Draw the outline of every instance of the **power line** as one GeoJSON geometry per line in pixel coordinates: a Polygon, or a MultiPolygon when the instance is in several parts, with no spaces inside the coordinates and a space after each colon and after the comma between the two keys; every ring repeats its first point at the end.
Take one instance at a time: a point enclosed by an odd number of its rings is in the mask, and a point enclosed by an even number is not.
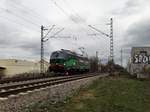
{"type": "MultiPolygon", "coordinates": [[[[9,18],[4,16],[0,16],[0,18],[7,20],[9,22],[13,23],[14,24],[18,24],[16,25],[22,26],[27,29],[31,29],[31,27],[28,27],[27,24],[23,24],[18,22],[15,21],[17,20],[13,20],[9,18]]],[[[34,31],[39,32],[36,28],[36,31],[34,28],[34,31]]],[[[15,28],[16,28],[16,27],[15,26],[15,28]]],[[[20,29],[20,28],[19,27],[19,29],[20,29]]],[[[32,29],[33,31],[33,28],[32,29]]]]}
{"type": "Polygon", "coordinates": [[[87,34],[87,31],[84,27],[87,27],[89,25],[87,24],[86,24],[84,19],[76,12],[68,2],[67,0],[63,0],[66,5],[72,13],[71,14],[76,18],[74,18],[76,22],[77,20],[77,24],[79,24],[83,26],[85,26],[83,27],[82,27],[86,32],[87,34]]]}
{"type": "Polygon", "coordinates": [[[22,7],[21,7],[17,5],[18,6],[14,5],[11,5],[12,8],[17,9],[15,11],[16,13],[20,13],[20,10],[22,12],[26,12],[24,14],[25,16],[23,17],[28,17],[29,18],[33,21],[33,20],[39,22],[37,23],[42,22],[40,20],[41,18],[38,19],[38,17],[33,16],[32,12],[30,15],[30,12],[26,10],[22,9],[22,7]],[[20,7],[20,8],[19,9],[19,7],[20,7]],[[31,14],[32,14],[32,15],[31,16],[31,14]],[[33,19],[31,19],[31,18],[32,18],[33,19]]]}
{"type": "MultiPolygon", "coordinates": [[[[61,10],[67,17],[69,17],[70,20],[76,24],[80,25],[84,25],[77,21],[79,20],[75,19],[77,18],[79,18],[75,16],[76,18],[73,18],[72,18],[70,14],[63,9],[59,4],[57,4],[55,0],[51,0],[57,8],[61,10]]],[[[86,29],[82,27],[86,32],[87,33],[86,29]]],[[[73,16],[75,15],[73,14],[72,14],[73,16]]],[[[86,25],[85,25],[86,27],[88,26],[86,25]]]]}
{"type": "Polygon", "coordinates": [[[56,35],[64,30],[64,28],[61,29],[54,34],[52,34],[54,35],[50,37],[55,37],[55,35],[56,35]]]}
{"type": "Polygon", "coordinates": [[[63,0],[68,8],[74,13],[76,17],[77,17],[82,21],[83,21],[82,17],[79,16],[79,15],[72,7],[68,2],[67,0],[63,0]]]}
{"type": "Polygon", "coordinates": [[[12,15],[25,21],[37,27],[39,27],[39,25],[21,16],[11,11],[11,10],[0,7],[0,9],[6,12],[7,13],[12,15]]]}
{"type": "Polygon", "coordinates": [[[105,37],[109,37],[109,35],[96,28],[90,25],[88,25],[88,26],[97,31],[101,33],[101,34],[107,36],[105,37]]]}
{"type": "Polygon", "coordinates": [[[110,38],[110,61],[112,61],[113,63],[114,59],[114,52],[113,39],[113,20],[114,19],[110,18],[110,23],[106,24],[109,25],[110,25],[110,34],[109,35],[94,27],[90,25],[88,25],[89,27],[95,30],[103,35],[104,35],[110,38]]]}
{"type": "Polygon", "coordinates": [[[63,8],[58,5],[55,1],[51,0],[55,5],[55,6],[61,10],[68,18],[69,16],[69,19],[73,21],[75,23],[77,23],[74,19],[70,18],[70,14],[67,13],[63,8]]]}
{"type": "MultiPolygon", "coordinates": [[[[20,7],[20,8],[22,11],[26,11],[27,12],[28,9],[28,15],[30,13],[32,14],[32,18],[33,16],[38,20],[40,19],[41,20],[41,19],[44,19],[46,21],[49,22],[49,20],[43,17],[41,18],[41,15],[36,12],[36,11],[22,4],[19,4],[16,1],[13,1],[11,0],[11,3],[15,5],[14,7],[17,8],[17,7],[20,7]],[[26,9],[26,10],[23,9],[26,9]],[[39,19],[36,18],[39,18],[39,19]],[[18,6],[16,7],[16,6],[18,6]]],[[[30,16],[31,16],[31,15],[30,16]]]]}
{"type": "Polygon", "coordinates": [[[48,35],[52,30],[55,26],[54,24],[48,31],[44,37],[42,38],[46,38],[48,35]]]}
{"type": "Polygon", "coordinates": [[[67,0],[63,0],[66,5],[72,13],[71,14],[76,17],[77,20],[75,21],[80,21],[78,23],[86,27],[89,25],[87,24],[86,24],[84,19],[78,14],[76,10],[74,10],[72,6],[71,6],[67,0]]]}

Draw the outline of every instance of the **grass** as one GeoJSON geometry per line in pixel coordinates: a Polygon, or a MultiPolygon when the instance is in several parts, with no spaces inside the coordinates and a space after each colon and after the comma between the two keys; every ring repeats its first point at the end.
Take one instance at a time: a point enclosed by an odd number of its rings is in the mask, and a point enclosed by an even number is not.
{"type": "Polygon", "coordinates": [[[150,81],[147,80],[143,81],[132,79],[125,77],[108,77],[106,78],[99,79],[87,88],[81,90],[71,98],[67,98],[65,101],[61,102],[54,103],[50,101],[46,101],[42,102],[32,105],[24,111],[29,112],[150,112],[150,81]]]}

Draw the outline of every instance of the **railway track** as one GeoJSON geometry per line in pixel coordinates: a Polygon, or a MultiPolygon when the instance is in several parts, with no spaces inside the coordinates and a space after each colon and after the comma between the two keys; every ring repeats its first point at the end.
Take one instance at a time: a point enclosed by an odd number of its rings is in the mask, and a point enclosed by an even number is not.
{"type": "Polygon", "coordinates": [[[24,81],[35,80],[40,79],[54,77],[52,76],[50,74],[46,76],[32,77],[28,76],[20,78],[21,77],[17,77],[5,78],[0,79],[0,85],[8,83],[11,83],[24,81]]]}
{"type": "Polygon", "coordinates": [[[33,90],[47,87],[53,85],[60,84],[66,82],[80,79],[90,77],[92,77],[99,74],[94,73],[94,74],[92,73],[90,74],[78,75],[68,76],[60,77],[52,78],[48,78],[37,80],[33,80],[20,82],[16,83],[8,84],[4,84],[0,86],[0,96],[1,98],[6,97],[8,97],[10,95],[15,95],[23,92],[23,93],[28,91],[32,91],[33,90]]]}

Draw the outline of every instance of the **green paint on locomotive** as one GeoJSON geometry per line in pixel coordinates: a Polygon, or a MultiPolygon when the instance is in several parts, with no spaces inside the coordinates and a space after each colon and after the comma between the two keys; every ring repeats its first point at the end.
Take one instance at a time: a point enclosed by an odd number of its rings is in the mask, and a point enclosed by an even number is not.
{"type": "Polygon", "coordinates": [[[64,65],[67,70],[72,69],[74,69],[82,71],[86,69],[86,70],[90,68],[88,67],[90,67],[88,61],[87,63],[83,62],[79,62],[79,59],[77,59],[73,57],[69,57],[64,63],[64,65]]]}

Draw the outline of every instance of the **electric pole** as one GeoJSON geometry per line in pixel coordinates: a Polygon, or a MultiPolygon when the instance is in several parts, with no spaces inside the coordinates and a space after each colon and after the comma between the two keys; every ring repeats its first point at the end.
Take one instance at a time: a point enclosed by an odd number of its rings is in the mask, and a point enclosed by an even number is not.
{"type": "Polygon", "coordinates": [[[113,43],[114,45],[113,40],[113,20],[114,19],[110,18],[110,23],[106,24],[109,25],[110,25],[110,34],[107,34],[96,28],[90,25],[88,25],[89,27],[95,30],[103,35],[105,35],[105,36],[110,38],[110,61],[114,62],[114,47],[113,43]]]}
{"type": "Polygon", "coordinates": [[[107,25],[110,25],[110,36],[109,34],[110,40],[110,59],[113,63],[114,61],[114,52],[113,39],[113,19],[111,17],[110,22],[111,23],[107,25]]]}
{"type": "Polygon", "coordinates": [[[45,29],[43,25],[41,25],[41,56],[40,69],[40,73],[43,74],[44,74],[44,43],[43,45],[44,41],[44,37],[43,34],[44,30],[48,30],[49,29],[45,29]]]}
{"type": "Polygon", "coordinates": [[[99,60],[98,55],[98,51],[96,51],[96,71],[98,71],[99,60]]]}
{"type": "Polygon", "coordinates": [[[48,35],[55,26],[54,24],[49,30],[46,28],[42,25],[41,26],[41,54],[40,67],[40,73],[43,74],[45,73],[44,66],[44,42],[48,41],[50,37],[51,38],[56,36],[54,35],[56,35],[65,29],[63,28],[61,29],[54,34],[52,35],[54,36],[47,37],[48,35]],[[45,30],[48,30],[48,31],[45,36],[44,33],[45,30]]]}
{"type": "Polygon", "coordinates": [[[98,51],[96,51],[96,58],[98,58],[98,51]]]}
{"type": "Polygon", "coordinates": [[[121,66],[123,66],[123,55],[122,54],[123,52],[122,47],[120,53],[121,51],[121,66]]]}

